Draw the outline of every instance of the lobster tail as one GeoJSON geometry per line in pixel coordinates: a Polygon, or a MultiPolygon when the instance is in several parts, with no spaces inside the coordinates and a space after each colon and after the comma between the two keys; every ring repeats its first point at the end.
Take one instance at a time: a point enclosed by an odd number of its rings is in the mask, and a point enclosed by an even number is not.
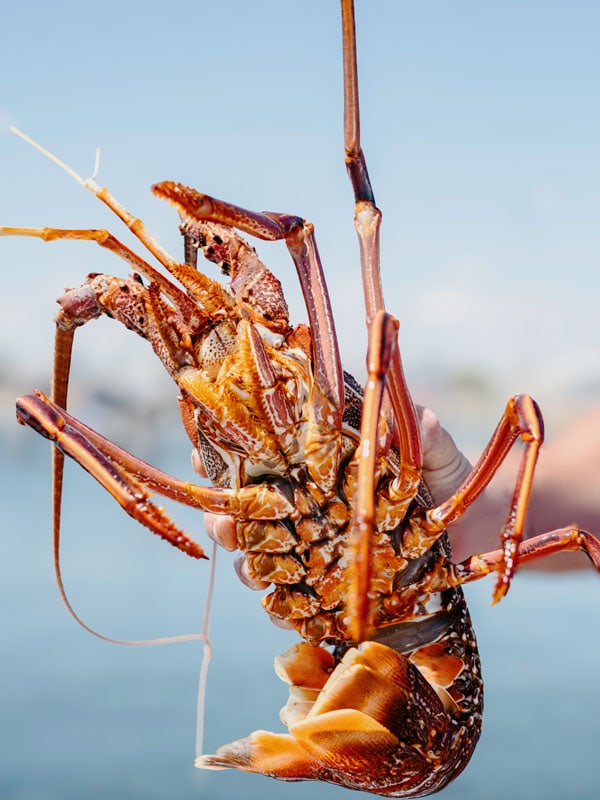
{"type": "MultiPolygon", "coordinates": [[[[198,757],[195,765],[206,768],[236,768],[285,780],[310,779],[342,784],[347,787],[389,796],[414,796],[441,788],[468,759],[475,744],[469,745],[467,753],[461,746],[457,723],[445,710],[441,699],[419,671],[406,656],[384,645],[370,641],[349,650],[329,677],[318,697],[302,719],[289,723],[289,734],[277,734],[260,730],[220,748],[215,755],[198,757]]],[[[293,686],[292,696],[307,691],[305,687],[293,686]]]]}

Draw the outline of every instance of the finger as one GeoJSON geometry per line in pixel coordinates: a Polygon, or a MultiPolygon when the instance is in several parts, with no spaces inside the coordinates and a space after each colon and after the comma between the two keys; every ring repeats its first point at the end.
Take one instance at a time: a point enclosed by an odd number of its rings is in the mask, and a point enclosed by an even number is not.
{"type": "MultiPolygon", "coordinates": [[[[269,587],[271,583],[251,578],[248,573],[246,557],[241,553],[234,560],[234,568],[240,581],[249,588],[253,590],[263,590],[269,587]]],[[[294,625],[292,621],[279,618],[279,617],[269,614],[272,623],[280,628],[288,630],[294,629],[294,625]]]]}
{"type": "Polygon", "coordinates": [[[459,487],[470,472],[472,467],[468,459],[460,452],[451,436],[441,425],[436,415],[428,408],[417,406],[417,410],[421,431],[423,455],[423,477],[436,503],[444,502],[459,487]]]}
{"type": "Polygon", "coordinates": [[[287,630],[293,630],[295,627],[294,623],[290,620],[283,619],[279,617],[274,616],[273,614],[269,614],[270,621],[277,627],[287,630]]]}
{"type": "Polygon", "coordinates": [[[234,567],[240,581],[249,588],[255,590],[261,590],[270,586],[270,582],[261,581],[253,578],[248,574],[247,563],[244,555],[238,555],[234,561],[234,567]]]}
{"type": "Polygon", "coordinates": [[[204,522],[207,533],[211,539],[228,551],[233,551],[237,549],[236,523],[232,517],[228,516],[205,513],[204,518],[204,522]]]}
{"type": "Polygon", "coordinates": [[[193,449],[191,456],[192,466],[195,472],[199,475],[204,478],[208,477],[205,469],[202,457],[198,449],[193,449]]]}

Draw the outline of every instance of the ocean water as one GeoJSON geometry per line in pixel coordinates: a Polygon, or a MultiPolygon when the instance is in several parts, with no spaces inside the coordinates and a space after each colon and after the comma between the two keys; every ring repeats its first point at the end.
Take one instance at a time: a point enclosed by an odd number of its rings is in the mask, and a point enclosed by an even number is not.
{"type": "MultiPolygon", "coordinates": [[[[62,606],[52,581],[49,458],[47,444],[32,437],[26,449],[6,441],[0,465],[3,502],[0,569],[1,646],[0,717],[0,797],[4,800],[167,800],[218,799],[241,795],[247,800],[291,800],[342,797],[347,790],[322,784],[286,783],[230,771],[207,772],[194,769],[195,701],[202,646],[196,643],[144,648],[119,647],[96,640],[75,625],[62,606]]],[[[599,638],[600,582],[592,571],[558,575],[521,572],[506,600],[490,609],[491,580],[467,588],[480,647],[487,693],[483,737],[467,770],[439,796],[444,798],[490,800],[512,796],[525,800],[591,800],[598,797],[597,749],[600,736],[599,638]]],[[[146,638],[200,630],[208,565],[187,559],[129,521],[108,495],[76,467],[67,473],[62,566],[70,598],[85,621],[111,637],[146,638]]],[[[277,710],[285,703],[287,691],[272,671],[272,659],[295,639],[270,624],[259,603],[259,596],[239,585],[227,554],[219,554],[212,632],[214,655],[209,674],[205,743],[208,752],[257,728],[281,730],[277,710]]],[[[178,522],[203,540],[200,514],[182,509],[173,512],[178,522]]],[[[165,453],[158,461],[164,468],[176,470],[175,454],[165,453]]]]}

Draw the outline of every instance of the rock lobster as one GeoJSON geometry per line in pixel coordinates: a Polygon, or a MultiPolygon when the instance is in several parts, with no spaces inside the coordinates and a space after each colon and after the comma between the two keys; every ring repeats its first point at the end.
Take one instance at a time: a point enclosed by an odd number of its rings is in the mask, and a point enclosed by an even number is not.
{"type": "Polygon", "coordinates": [[[353,3],[342,0],[344,62],[346,163],[354,193],[369,338],[368,379],[364,390],[342,370],[331,309],[312,225],[291,214],[249,212],[169,181],[156,185],[152,191],[178,209],[185,246],[184,264],[165,253],[142,224],[92,179],[83,181],[129,228],[171,277],[167,277],[105,230],[1,229],[3,234],[95,241],[125,260],[134,271],[127,279],[95,274],[59,299],[52,400],[38,393],[17,400],[18,419],[54,442],[55,514],[60,504],[63,457],[68,454],[90,472],[135,519],[192,557],[203,558],[203,549],[175,526],[150,497],[154,492],[200,509],[235,516],[237,541],[251,576],[275,585],[262,602],[269,614],[294,626],[303,641],[277,658],[277,673],[290,684],[290,700],[282,715],[290,734],[258,731],[199,760],[202,767],[234,767],[286,779],[319,779],[387,796],[416,797],[438,790],[459,774],[469,760],[480,734],[483,693],[476,643],[460,585],[496,571],[495,601],[508,590],[516,564],[559,550],[583,549],[600,570],[600,540],[576,527],[559,529],[522,543],[523,522],[543,429],[540,411],[529,396],[513,397],[474,471],[452,497],[435,507],[423,482],[418,422],[403,373],[397,342],[397,322],[384,309],[379,272],[379,232],[380,220],[360,143],[353,3]],[[177,480],[132,456],[69,414],[66,409],[71,351],[75,329],[105,313],[148,341],[179,388],[182,421],[212,487],[177,480]],[[522,462],[499,549],[453,565],[446,531],[485,487],[518,437],[524,441],[522,462]],[[238,232],[266,240],[284,239],[296,267],[310,324],[291,326],[281,285],[238,232]],[[198,249],[231,278],[229,290],[196,270],[198,249]]]}

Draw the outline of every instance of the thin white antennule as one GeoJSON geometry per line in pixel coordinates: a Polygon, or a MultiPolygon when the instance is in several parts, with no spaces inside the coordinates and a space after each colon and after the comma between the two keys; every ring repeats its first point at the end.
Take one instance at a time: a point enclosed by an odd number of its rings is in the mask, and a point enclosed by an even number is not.
{"type": "Polygon", "coordinates": [[[9,128],[10,132],[18,136],[37,150],[50,160],[69,174],[79,184],[97,194],[100,187],[94,182],[99,170],[100,156],[100,147],[96,148],[93,174],[87,179],[83,179],[79,174],[60,159],[30,137],[12,124],[9,128]]]}
{"type": "Polygon", "coordinates": [[[100,147],[96,147],[95,158],[94,169],[92,174],[88,180],[91,181],[95,181],[99,171],[100,163],[100,147]]]}
{"type": "Polygon", "coordinates": [[[46,149],[17,128],[11,124],[10,131],[21,138],[58,166],[74,179],[79,184],[93,193],[102,202],[130,229],[133,234],[158,260],[172,275],[176,274],[179,268],[179,262],[167,253],[159,244],[145,227],[140,219],[135,217],[112,195],[106,187],[102,188],[95,181],[99,163],[99,153],[97,149],[95,169],[91,177],[84,179],[70,167],[46,149]]]}
{"type": "Polygon", "coordinates": [[[9,131],[18,136],[40,152],[64,170],[75,180],[81,185],[87,189],[88,185],[84,179],[70,167],[47,150],[16,127],[17,126],[9,125],[9,131]]]}
{"type": "Polygon", "coordinates": [[[203,746],[207,681],[208,669],[212,654],[212,649],[209,634],[211,609],[214,585],[217,545],[213,542],[211,557],[211,565],[208,585],[205,602],[202,636],[204,642],[202,658],[199,675],[197,703],[196,735],[195,752],[195,766],[197,761],[203,754],[203,746]]]}

